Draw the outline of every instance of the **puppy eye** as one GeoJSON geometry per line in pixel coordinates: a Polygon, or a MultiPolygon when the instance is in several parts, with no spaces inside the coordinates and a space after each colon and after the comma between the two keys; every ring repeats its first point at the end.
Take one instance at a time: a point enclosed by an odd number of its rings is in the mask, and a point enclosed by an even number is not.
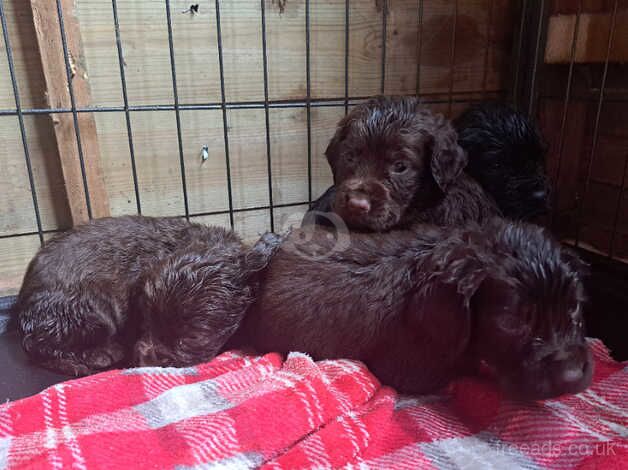
{"type": "Polygon", "coordinates": [[[345,154],[344,159],[347,164],[353,164],[355,163],[357,159],[356,155],[352,153],[347,153],[349,154],[345,154]]]}
{"type": "Polygon", "coordinates": [[[408,167],[407,163],[403,161],[396,161],[392,166],[392,170],[394,173],[401,174],[407,171],[408,167]]]}

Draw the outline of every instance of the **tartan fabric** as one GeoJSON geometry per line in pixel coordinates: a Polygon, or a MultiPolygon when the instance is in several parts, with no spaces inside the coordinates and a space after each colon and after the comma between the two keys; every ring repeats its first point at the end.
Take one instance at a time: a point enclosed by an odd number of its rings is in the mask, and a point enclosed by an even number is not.
{"type": "Polygon", "coordinates": [[[314,362],[304,354],[251,356],[238,352],[225,353],[207,364],[185,369],[142,368],[107,372],[53,386],[35,396],[0,406],[0,468],[178,468],[182,469],[259,467],[271,469],[315,468],[476,468],[517,469],[555,468],[610,469],[628,468],[628,365],[611,361],[603,345],[596,340],[589,342],[596,361],[593,386],[582,394],[541,402],[522,404],[503,399],[492,384],[474,379],[458,380],[439,395],[415,397],[397,395],[392,389],[382,386],[361,363],[344,360],[314,362]]]}

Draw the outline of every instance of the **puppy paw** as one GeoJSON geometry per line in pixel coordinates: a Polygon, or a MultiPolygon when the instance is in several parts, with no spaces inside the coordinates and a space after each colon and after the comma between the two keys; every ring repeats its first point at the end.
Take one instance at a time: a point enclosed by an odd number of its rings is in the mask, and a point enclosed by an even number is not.
{"type": "Polygon", "coordinates": [[[83,352],[83,360],[86,366],[96,370],[100,370],[108,368],[122,361],[125,356],[125,351],[123,347],[115,342],[108,345],[83,352]]]}

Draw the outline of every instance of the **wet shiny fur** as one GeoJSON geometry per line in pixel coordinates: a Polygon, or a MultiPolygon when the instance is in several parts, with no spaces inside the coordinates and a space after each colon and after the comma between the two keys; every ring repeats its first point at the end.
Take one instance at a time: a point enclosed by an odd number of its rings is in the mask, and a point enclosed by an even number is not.
{"type": "Polygon", "coordinates": [[[220,322],[229,324],[242,316],[253,299],[257,273],[266,263],[268,254],[258,248],[248,249],[234,233],[226,229],[192,224],[181,219],[126,216],[96,220],[69,231],[48,242],[38,253],[28,267],[13,313],[25,350],[32,359],[45,367],[71,375],[85,375],[115,366],[123,366],[141,363],[143,355],[159,356],[164,351],[159,336],[145,334],[147,327],[151,332],[160,321],[161,308],[169,308],[171,304],[155,306],[150,303],[161,295],[168,295],[182,310],[177,322],[168,323],[168,345],[181,359],[180,363],[190,363],[186,352],[202,332],[196,330],[194,315],[218,309],[220,314],[216,328],[220,330],[220,322]],[[185,301],[196,302],[190,292],[179,291],[178,283],[189,275],[196,276],[204,269],[208,269],[198,290],[200,304],[190,306],[185,301]],[[143,338],[139,347],[133,348],[141,333],[143,338]]]}
{"type": "Polygon", "coordinates": [[[467,164],[467,156],[457,142],[457,134],[449,121],[420,104],[419,99],[408,97],[378,97],[356,107],[341,121],[325,152],[333,174],[335,186],[313,204],[312,210],[320,212],[336,212],[352,230],[381,232],[395,228],[407,227],[416,222],[424,222],[452,226],[471,221],[480,222],[500,213],[495,204],[474,180],[462,172],[467,164]]]}
{"type": "Polygon", "coordinates": [[[364,361],[380,380],[404,393],[426,393],[434,391],[458,375],[476,371],[483,364],[488,364],[505,392],[516,399],[539,399],[580,391],[590,383],[592,364],[585,342],[582,321],[582,263],[540,228],[496,219],[483,228],[446,229],[424,226],[415,231],[397,231],[385,234],[352,234],[350,247],[336,252],[326,230],[305,228],[314,232],[303,238],[298,230],[285,242],[272,259],[263,278],[260,296],[247,315],[244,325],[232,342],[235,346],[252,345],[260,351],[305,351],[316,359],[352,358],[364,361]]]}
{"type": "Polygon", "coordinates": [[[528,117],[505,104],[494,102],[487,102],[472,106],[453,121],[458,134],[458,143],[467,152],[469,161],[465,171],[477,181],[482,187],[496,202],[505,217],[520,220],[528,220],[548,212],[550,189],[545,173],[545,158],[547,146],[535,124],[528,117]]]}

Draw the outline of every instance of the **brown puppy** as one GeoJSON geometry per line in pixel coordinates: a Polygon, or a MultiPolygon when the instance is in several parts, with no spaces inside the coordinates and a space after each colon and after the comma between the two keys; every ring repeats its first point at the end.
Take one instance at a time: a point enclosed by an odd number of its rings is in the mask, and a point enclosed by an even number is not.
{"type": "Polygon", "coordinates": [[[455,226],[470,221],[481,222],[494,215],[499,215],[499,211],[493,200],[485,194],[479,185],[462,171],[467,163],[467,156],[457,142],[457,134],[449,121],[423,107],[415,97],[378,97],[356,107],[341,121],[325,153],[333,173],[335,187],[314,203],[312,209],[318,212],[337,212],[350,229],[381,232],[394,228],[407,227],[416,222],[425,222],[441,225],[455,226]]]}
{"type": "Polygon", "coordinates": [[[317,229],[304,244],[298,231],[292,234],[273,257],[267,269],[261,291],[233,345],[251,344],[261,351],[304,351],[316,358],[352,358],[364,361],[381,381],[405,393],[425,393],[434,391],[454,377],[485,362],[494,370],[504,391],[511,396],[526,399],[540,399],[583,390],[590,382],[592,365],[585,341],[582,320],[583,289],[578,259],[538,227],[495,220],[482,229],[442,229],[426,226],[416,231],[399,231],[388,234],[353,234],[347,249],[336,250],[328,231],[317,229]]]}
{"type": "MultiPolygon", "coordinates": [[[[126,216],[96,220],[65,233],[47,243],[30,263],[14,309],[14,315],[25,351],[42,366],[72,375],[84,375],[117,365],[128,365],[131,360],[132,347],[136,340],[144,317],[136,313],[129,301],[139,279],[145,279],[147,272],[168,262],[169,256],[182,250],[192,258],[201,252],[205,266],[216,265],[211,274],[207,273],[205,280],[212,279],[203,286],[204,308],[209,309],[214,301],[226,318],[241,316],[252,299],[250,281],[265,262],[263,250],[248,251],[237,235],[226,229],[192,224],[181,219],[126,216]]],[[[185,266],[177,266],[178,271],[170,273],[173,277],[186,275],[185,266]]],[[[172,334],[178,333],[173,326],[172,334]]],[[[142,311],[146,316],[152,312],[142,311]]],[[[165,278],[164,283],[173,279],[165,278]]]]}
{"type": "Polygon", "coordinates": [[[268,232],[250,249],[243,249],[241,245],[195,243],[164,258],[146,271],[133,290],[131,296],[131,310],[141,318],[141,335],[135,346],[133,364],[144,366],[190,366],[212,359],[236,331],[258,291],[260,274],[267,265],[271,256],[280,243],[280,238],[268,232]]]}

